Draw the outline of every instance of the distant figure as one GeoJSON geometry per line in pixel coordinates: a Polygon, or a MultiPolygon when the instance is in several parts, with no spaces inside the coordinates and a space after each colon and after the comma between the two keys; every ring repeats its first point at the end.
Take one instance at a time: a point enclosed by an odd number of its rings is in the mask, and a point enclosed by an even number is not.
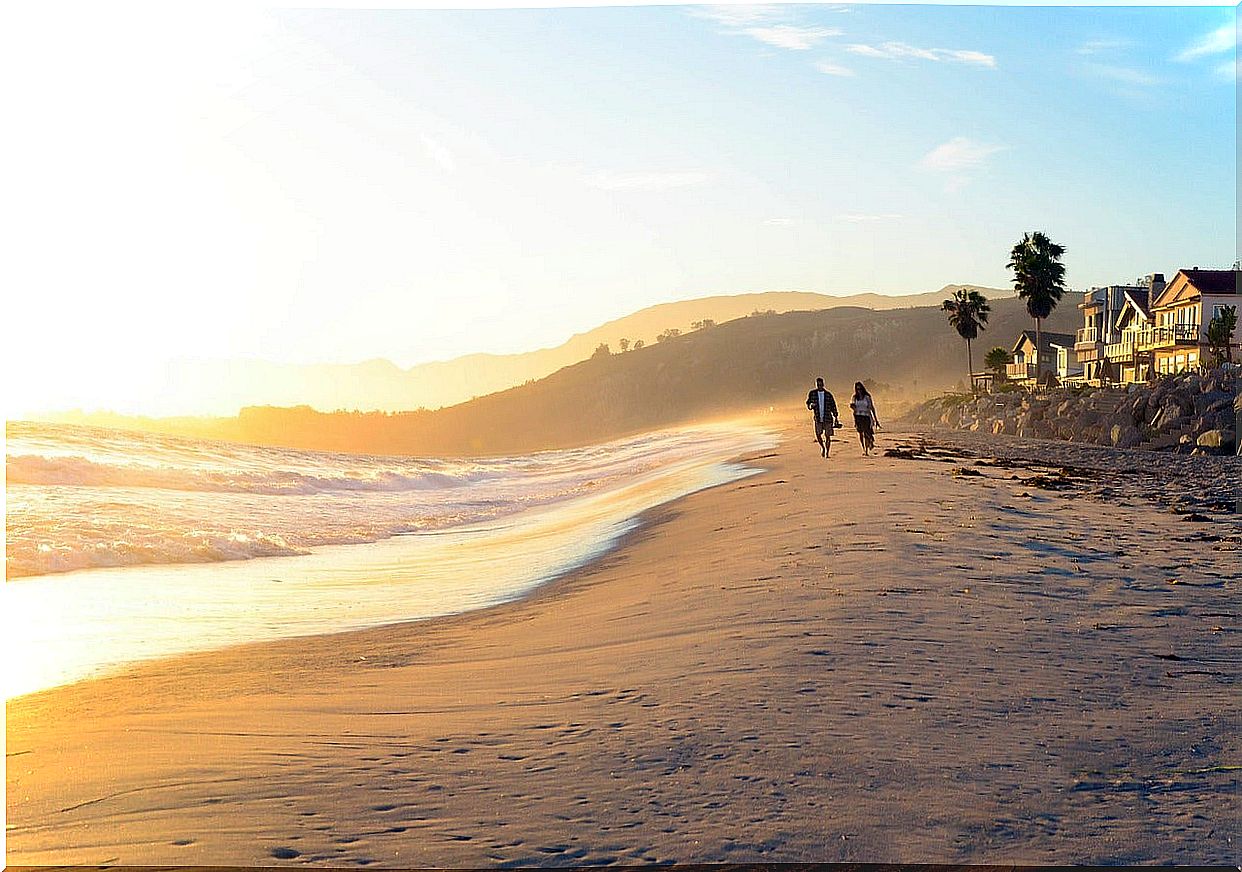
{"type": "Polygon", "coordinates": [[[840,426],[838,419],[838,410],[833,395],[824,388],[824,381],[822,377],[816,379],[816,388],[809,392],[806,405],[813,412],[814,418],[815,439],[821,448],[823,458],[829,457],[831,440],[833,429],[840,426]]]}
{"type": "Polygon", "coordinates": [[[854,395],[849,405],[853,412],[855,425],[859,435],[860,444],[866,457],[874,447],[874,429],[880,426],[872,397],[861,382],[855,382],[854,395]]]}

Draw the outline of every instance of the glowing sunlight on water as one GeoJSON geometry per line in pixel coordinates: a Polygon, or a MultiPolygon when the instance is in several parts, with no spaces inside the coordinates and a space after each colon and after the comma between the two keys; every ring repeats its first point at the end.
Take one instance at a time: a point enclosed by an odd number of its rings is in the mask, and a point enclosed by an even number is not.
{"type": "Polygon", "coordinates": [[[742,428],[703,443],[699,456],[680,456],[606,490],[466,526],[409,533],[366,544],[321,546],[300,555],[201,564],[137,566],[85,570],[11,580],[4,587],[7,651],[6,698],[79,680],[136,661],[266,639],[325,633],[448,614],[489,606],[519,597],[536,586],[596,557],[636,525],[638,513],[682,495],[754,472],[727,459],[771,445],[772,437],[758,430],[742,428]]]}

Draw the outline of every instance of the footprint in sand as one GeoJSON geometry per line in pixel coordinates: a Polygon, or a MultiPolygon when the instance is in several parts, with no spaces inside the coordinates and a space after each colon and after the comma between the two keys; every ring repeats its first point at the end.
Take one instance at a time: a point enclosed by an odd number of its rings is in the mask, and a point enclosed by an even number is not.
{"type": "Polygon", "coordinates": [[[301,855],[298,851],[286,846],[279,846],[271,849],[270,854],[273,858],[286,860],[296,858],[301,855]]]}

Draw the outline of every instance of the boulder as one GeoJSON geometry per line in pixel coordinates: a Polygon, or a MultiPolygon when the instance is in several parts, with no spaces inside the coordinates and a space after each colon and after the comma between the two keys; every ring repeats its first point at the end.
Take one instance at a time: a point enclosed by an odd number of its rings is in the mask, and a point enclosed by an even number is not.
{"type": "Polygon", "coordinates": [[[1200,447],[1207,448],[1219,451],[1234,443],[1234,432],[1221,429],[1212,429],[1201,433],[1196,440],[1196,444],[1200,447]]]}
{"type": "Polygon", "coordinates": [[[1223,411],[1230,415],[1234,414],[1232,398],[1227,397],[1223,398],[1203,408],[1202,413],[1204,416],[1208,416],[1219,413],[1223,411]]]}
{"type": "Polygon", "coordinates": [[[1143,441],[1142,433],[1138,429],[1132,425],[1115,424],[1111,429],[1110,435],[1111,443],[1114,447],[1123,448],[1131,448],[1143,441]]]}
{"type": "Polygon", "coordinates": [[[1216,390],[1202,393],[1193,398],[1193,402],[1196,413],[1201,414],[1208,410],[1216,407],[1230,404],[1233,398],[1227,392],[1216,390]]]}
{"type": "Polygon", "coordinates": [[[1176,402],[1168,402],[1162,406],[1159,411],[1152,420],[1152,427],[1157,430],[1166,430],[1180,422],[1186,416],[1184,411],[1176,402]]]}

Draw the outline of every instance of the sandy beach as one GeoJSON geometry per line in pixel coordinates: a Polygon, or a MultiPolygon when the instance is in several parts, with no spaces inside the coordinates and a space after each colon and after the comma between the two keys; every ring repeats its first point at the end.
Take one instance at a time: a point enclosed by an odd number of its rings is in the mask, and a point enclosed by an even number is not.
{"type": "Polygon", "coordinates": [[[823,461],[804,418],[781,422],[783,438],[773,453],[747,459],[767,471],[666,504],[607,556],[515,603],[445,619],[252,645],[143,664],[118,675],[18,698],[6,706],[8,864],[374,865],[451,867],[781,861],[1116,863],[1236,863],[1242,745],[1236,572],[1242,532],[1236,508],[1237,459],[1189,458],[952,433],[880,432],[880,450],[903,447],[910,457],[865,457],[848,437],[823,461]]]}

